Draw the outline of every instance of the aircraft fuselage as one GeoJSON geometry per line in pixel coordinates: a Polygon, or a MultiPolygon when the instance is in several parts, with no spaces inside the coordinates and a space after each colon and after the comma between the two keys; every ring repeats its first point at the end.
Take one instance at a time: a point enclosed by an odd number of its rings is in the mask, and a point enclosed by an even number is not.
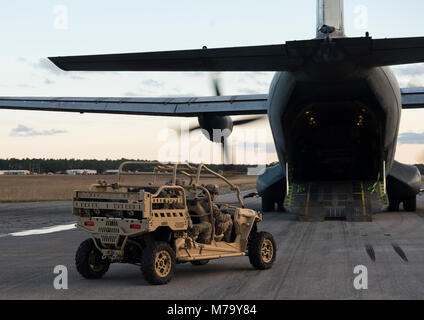
{"type": "Polygon", "coordinates": [[[298,180],[376,179],[385,162],[385,172],[390,171],[394,159],[402,107],[400,90],[397,81],[389,68],[356,69],[346,73],[346,69],[332,70],[328,65],[321,70],[315,69],[313,73],[300,72],[282,72],[276,74],[270,88],[269,101],[269,118],[280,162],[284,164],[289,163],[293,170],[293,177],[298,180]]]}

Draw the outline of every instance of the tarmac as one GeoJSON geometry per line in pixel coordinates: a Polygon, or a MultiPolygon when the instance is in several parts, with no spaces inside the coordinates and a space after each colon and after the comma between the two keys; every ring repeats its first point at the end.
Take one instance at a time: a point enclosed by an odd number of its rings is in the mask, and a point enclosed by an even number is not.
{"type": "MultiPolygon", "coordinates": [[[[247,257],[231,258],[212,261],[205,266],[197,267],[187,264],[178,264],[174,279],[166,286],[150,286],[142,277],[138,266],[114,264],[102,280],[86,280],[79,275],[74,265],[74,258],[77,247],[88,235],[72,226],[76,219],[71,212],[71,202],[53,202],[0,204],[0,299],[109,299],[222,300],[233,299],[237,300],[326,299],[424,299],[424,197],[420,196],[417,213],[398,212],[394,213],[386,212],[374,215],[373,222],[326,221],[322,222],[299,222],[296,216],[286,213],[264,213],[264,219],[258,229],[274,234],[278,247],[277,258],[272,270],[258,271],[252,268],[247,257]],[[58,290],[54,288],[55,273],[54,268],[59,265],[66,266],[68,271],[68,290],[58,290]],[[367,289],[354,287],[358,276],[367,276],[367,289]],[[360,273],[354,273],[357,266],[363,266],[360,273]]],[[[259,209],[260,199],[249,199],[246,203],[248,207],[259,209]]],[[[229,201],[224,195],[220,200],[229,201]]]]}

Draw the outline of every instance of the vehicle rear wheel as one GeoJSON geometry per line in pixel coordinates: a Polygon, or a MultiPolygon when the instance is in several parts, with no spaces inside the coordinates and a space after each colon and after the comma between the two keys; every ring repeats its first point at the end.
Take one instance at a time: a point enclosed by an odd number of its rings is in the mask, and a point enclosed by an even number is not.
{"type": "Polygon", "coordinates": [[[403,204],[405,211],[410,212],[415,212],[416,210],[416,196],[403,200],[403,204]]]}
{"type": "Polygon", "coordinates": [[[102,254],[96,247],[92,239],[87,239],[80,245],[76,253],[75,261],[76,267],[79,273],[84,277],[88,279],[98,279],[103,277],[108,270],[110,265],[110,261],[106,259],[102,259],[102,254]]]}
{"type": "Polygon", "coordinates": [[[250,262],[254,268],[259,270],[263,270],[271,268],[276,258],[277,249],[275,241],[272,235],[266,232],[260,232],[251,236],[249,240],[248,247],[248,254],[250,262]]]}
{"type": "Polygon", "coordinates": [[[204,259],[206,260],[201,260],[191,261],[191,264],[195,266],[203,266],[209,263],[210,260],[204,259]]]}
{"type": "Polygon", "coordinates": [[[168,243],[164,242],[156,242],[146,247],[143,251],[141,265],[141,269],[145,280],[154,285],[160,285],[168,283],[172,278],[175,272],[176,264],[176,260],[175,253],[168,243]]]}

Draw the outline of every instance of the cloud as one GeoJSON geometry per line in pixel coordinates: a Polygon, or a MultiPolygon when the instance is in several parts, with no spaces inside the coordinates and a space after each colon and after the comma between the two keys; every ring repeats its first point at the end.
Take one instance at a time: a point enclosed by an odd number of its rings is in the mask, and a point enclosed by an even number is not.
{"type": "Polygon", "coordinates": [[[129,97],[137,97],[140,95],[135,92],[133,92],[129,91],[129,92],[124,93],[124,96],[129,97]]]}
{"type": "Polygon", "coordinates": [[[424,64],[413,64],[411,65],[395,67],[392,68],[394,73],[399,76],[406,76],[413,77],[420,76],[424,76],[424,64]]]}
{"type": "Polygon", "coordinates": [[[184,72],[183,75],[186,76],[194,78],[197,78],[206,76],[209,73],[203,72],[184,72]]]}
{"type": "Polygon", "coordinates": [[[57,67],[49,60],[45,58],[40,58],[37,63],[33,64],[34,67],[48,71],[56,75],[64,75],[67,73],[57,67]]]}
{"type": "Polygon", "coordinates": [[[249,95],[260,94],[260,90],[256,89],[246,88],[240,88],[237,90],[239,94],[245,94],[249,95]]]}
{"type": "Polygon", "coordinates": [[[260,153],[275,154],[276,152],[276,148],[274,143],[253,142],[239,142],[235,147],[239,149],[244,149],[247,151],[255,151],[260,153]]]}
{"type": "MultiPolygon", "coordinates": [[[[78,75],[73,74],[62,70],[54,65],[49,59],[45,58],[41,58],[35,63],[31,62],[24,58],[20,57],[18,57],[18,61],[25,63],[37,69],[40,69],[49,72],[50,75],[61,76],[69,77],[70,78],[76,80],[84,80],[84,78],[78,75]]],[[[47,83],[45,84],[51,84],[49,83],[45,82],[47,83]]]]}
{"type": "Polygon", "coordinates": [[[407,132],[408,133],[403,133],[399,135],[398,139],[398,143],[401,144],[410,144],[419,145],[424,144],[424,131],[423,133],[407,132]]]}
{"type": "Polygon", "coordinates": [[[164,86],[164,83],[162,82],[151,79],[145,79],[147,80],[143,80],[141,84],[142,84],[142,86],[157,88],[160,88],[164,86]]]}
{"type": "Polygon", "coordinates": [[[12,129],[12,130],[10,134],[11,137],[24,137],[45,136],[54,136],[54,135],[67,133],[67,131],[54,129],[48,130],[38,131],[33,128],[31,128],[21,124],[19,124],[17,128],[12,129]]]}
{"type": "Polygon", "coordinates": [[[20,88],[34,88],[34,86],[27,84],[18,84],[17,86],[20,88]]]}
{"type": "Polygon", "coordinates": [[[408,83],[408,87],[424,87],[424,83],[420,81],[414,80],[410,80],[408,83]]]}

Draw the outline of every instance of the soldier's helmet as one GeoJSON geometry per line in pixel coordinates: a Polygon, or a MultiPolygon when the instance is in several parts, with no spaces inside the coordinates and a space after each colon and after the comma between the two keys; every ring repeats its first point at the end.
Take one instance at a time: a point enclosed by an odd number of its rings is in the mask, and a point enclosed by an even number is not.
{"type": "Polygon", "coordinates": [[[214,194],[218,195],[219,193],[219,189],[218,185],[212,184],[210,184],[206,186],[206,188],[212,196],[212,194],[214,194]]]}

